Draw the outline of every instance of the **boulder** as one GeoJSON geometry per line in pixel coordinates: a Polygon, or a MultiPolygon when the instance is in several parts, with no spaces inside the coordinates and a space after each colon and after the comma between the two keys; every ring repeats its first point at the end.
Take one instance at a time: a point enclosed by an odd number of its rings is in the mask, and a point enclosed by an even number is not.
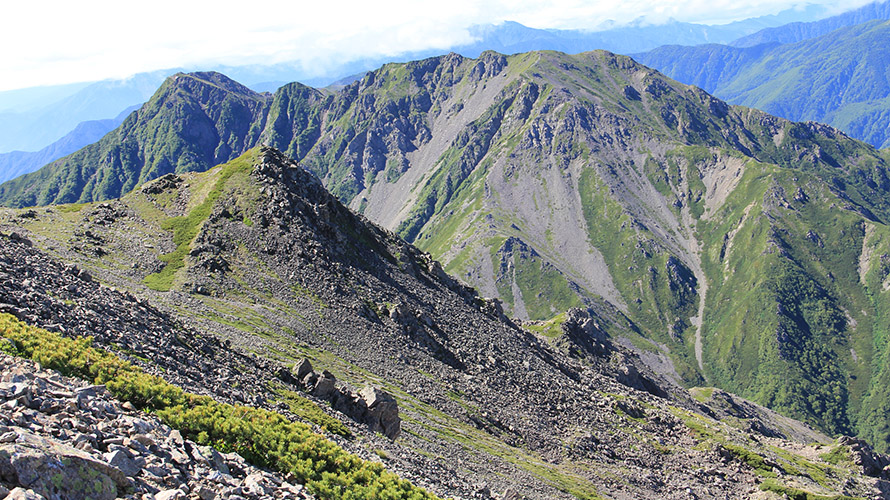
{"type": "Polygon", "coordinates": [[[0,445],[0,479],[11,484],[26,486],[35,492],[48,498],[65,498],[71,500],[114,500],[118,495],[118,490],[123,491],[129,488],[130,482],[123,472],[110,465],[95,459],[81,451],[23,431],[16,442],[0,445]]]}
{"type": "Polygon", "coordinates": [[[154,495],[155,500],[183,500],[187,498],[187,496],[182,490],[178,489],[172,489],[159,492],[154,495]]]}
{"type": "Polygon", "coordinates": [[[249,494],[255,496],[267,496],[269,492],[269,488],[267,488],[267,479],[260,473],[255,473],[247,476],[244,481],[243,486],[244,491],[249,494]]]}
{"type": "Polygon", "coordinates": [[[25,489],[20,487],[16,487],[6,495],[4,500],[45,500],[45,497],[31,490],[25,489]]]}
{"type": "Polygon", "coordinates": [[[108,464],[120,470],[125,475],[129,477],[134,477],[141,471],[142,467],[122,450],[116,450],[103,455],[108,464]]]}
{"type": "Polygon", "coordinates": [[[336,378],[326,371],[325,372],[317,376],[312,392],[312,394],[320,398],[325,399],[329,398],[335,389],[336,378]]]}
{"type": "Polygon", "coordinates": [[[318,373],[314,371],[311,371],[303,377],[302,382],[303,386],[310,390],[314,387],[319,377],[318,373]]]}
{"type": "Polygon", "coordinates": [[[312,364],[306,359],[304,358],[296,362],[292,370],[293,375],[299,380],[303,380],[309,373],[313,371],[312,364]]]}
{"type": "Polygon", "coordinates": [[[226,464],[225,459],[216,449],[208,446],[204,446],[199,448],[202,455],[207,458],[209,465],[215,470],[223,474],[230,474],[229,468],[226,464]]]}
{"type": "Polygon", "coordinates": [[[523,500],[523,497],[511,488],[507,488],[501,496],[501,500],[523,500]]]}
{"type": "Polygon", "coordinates": [[[381,432],[387,437],[392,440],[396,439],[400,433],[400,420],[397,402],[394,397],[382,390],[371,386],[366,386],[359,393],[367,408],[365,421],[371,428],[374,432],[381,432]]]}

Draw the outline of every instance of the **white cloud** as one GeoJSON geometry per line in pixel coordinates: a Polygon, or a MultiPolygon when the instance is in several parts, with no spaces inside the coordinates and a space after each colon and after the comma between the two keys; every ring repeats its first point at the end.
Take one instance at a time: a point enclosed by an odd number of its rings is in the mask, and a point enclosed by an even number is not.
{"type": "Polygon", "coordinates": [[[446,47],[469,41],[468,26],[512,20],[537,28],[594,28],[607,19],[623,24],[642,17],[653,23],[673,18],[686,21],[727,21],[770,13],[798,4],[800,0],[627,0],[620,2],[597,0],[503,0],[485,1],[455,0],[434,4],[405,0],[372,1],[271,0],[195,2],[188,0],[155,0],[143,3],[103,0],[34,0],[27,2],[7,2],[0,23],[0,89],[120,77],[143,71],[201,64],[270,63],[295,60],[307,68],[330,66],[332,62],[446,47]]]}

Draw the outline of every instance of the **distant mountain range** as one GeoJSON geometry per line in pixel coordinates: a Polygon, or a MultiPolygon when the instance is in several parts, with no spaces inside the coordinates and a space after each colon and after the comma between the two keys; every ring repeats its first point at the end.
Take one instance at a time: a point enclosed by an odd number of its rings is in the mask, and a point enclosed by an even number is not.
{"type": "Polygon", "coordinates": [[[775,15],[758,17],[721,25],[709,25],[679,22],[674,20],[658,25],[648,24],[642,20],[632,25],[606,29],[584,30],[534,29],[515,22],[506,22],[496,25],[474,26],[470,31],[476,40],[473,44],[454,47],[453,51],[467,57],[477,57],[486,50],[492,50],[506,55],[537,50],[554,50],[572,54],[598,49],[624,54],[650,50],[663,45],[696,45],[708,43],[728,43],[767,28],[780,26],[793,21],[818,19],[826,11],[822,5],[808,5],[804,10],[787,10],[775,15]]]}
{"type": "Polygon", "coordinates": [[[0,182],[5,182],[21,175],[32,172],[53,161],[76,151],[99,140],[105,135],[119,126],[129,113],[137,107],[127,109],[117,117],[112,119],[85,121],[78,124],[72,132],[50,145],[36,152],[15,151],[7,153],[0,153],[0,182]]]}
{"type": "MultiPolygon", "coordinates": [[[[698,86],[732,103],[753,107],[796,121],[809,120],[827,123],[878,147],[890,147],[890,129],[886,125],[890,116],[890,75],[887,71],[890,59],[886,48],[890,42],[890,20],[874,20],[838,29],[818,37],[788,44],[773,42],[747,47],[735,47],[723,45],[706,45],[693,47],[667,46],[642,54],[633,55],[635,59],[678,80],[698,86]]],[[[890,14],[889,7],[880,13],[890,14]]]]}
{"type": "MultiPolygon", "coordinates": [[[[793,43],[820,36],[841,28],[863,23],[877,19],[890,19],[890,3],[885,0],[881,0],[851,11],[816,21],[808,21],[799,19],[789,23],[774,27],[765,28],[755,33],[737,39],[729,44],[738,47],[750,47],[766,43],[776,42],[785,44],[793,43]]],[[[670,45],[677,45],[675,42],[670,45]]]]}
{"type": "MultiPolygon", "coordinates": [[[[57,141],[71,132],[81,123],[87,121],[113,119],[126,109],[142,103],[154,93],[169,73],[165,71],[140,74],[125,80],[97,82],[84,87],[72,86],[67,89],[77,91],[54,102],[47,102],[42,107],[33,102],[30,109],[0,113],[0,152],[21,151],[37,151],[57,141]]],[[[51,93],[57,98],[59,93],[51,93]]]]}
{"type": "MultiPolygon", "coordinates": [[[[125,109],[145,102],[167,76],[186,69],[177,68],[139,74],[127,79],[0,92],[0,152],[40,150],[67,134],[83,121],[113,118],[125,109]]],[[[600,48],[620,53],[645,51],[668,43],[694,45],[704,43],[725,43],[763,28],[803,19],[814,19],[824,14],[824,7],[810,6],[800,11],[790,10],[774,15],[755,18],[720,26],[709,26],[672,21],[662,25],[639,25],[594,31],[574,30],[545,30],[530,28],[514,22],[473,27],[469,30],[476,40],[473,44],[448,49],[468,57],[476,57],[486,49],[508,54],[536,50],[558,50],[571,54],[600,48]]],[[[389,62],[405,62],[442,54],[443,50],[428,50],[345,62],[322,75],[311,76],[298,64],[286,62],[273,65],[217,66],[210,69],[223,73],[257,91],[273,91],[285,84],[296,81],[315,86],[325,86],[348,75],[360,74],[389,62]]]]}

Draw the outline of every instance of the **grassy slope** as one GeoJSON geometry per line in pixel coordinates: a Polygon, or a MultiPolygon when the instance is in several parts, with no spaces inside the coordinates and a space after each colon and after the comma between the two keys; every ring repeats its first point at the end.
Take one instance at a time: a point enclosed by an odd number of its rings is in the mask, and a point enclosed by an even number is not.
{"type": "Polygon", "coordinates": [[[145,284],[150,288],[160,291],[167,291],[171,289],[176,273],[185,266],[185,259],[190,249],[190,245],[219,198],[233,190],[233,186],[242,183],[252,170],[259,157],[259,148],[254,148],[230,162],[215,168],[213,175],[201,176],[197,185],[189,188],[194,191],[200,191],[204,188],[210,188],[201,201],[184,215],[165,219],[161,224],[161,229],[172,232],[175,250],[159,257],[166,264],[163,269],[146,277],[145,284]],[[210,185],[201,187],[200,181],[210,185]]]}

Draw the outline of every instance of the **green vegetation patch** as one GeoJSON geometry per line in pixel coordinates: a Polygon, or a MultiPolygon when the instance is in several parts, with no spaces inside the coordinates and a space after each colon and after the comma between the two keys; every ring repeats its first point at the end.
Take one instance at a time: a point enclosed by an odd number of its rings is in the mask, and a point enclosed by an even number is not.
{"type": "Polygon", "coordinates": [[[85,203],[75,203],[71,204],[61,205],[56,208],[59,212],[64,213],[76,213],[81,211],[87,204],[85,203]]]}
{"type": "Polygon", "coordinates": [[[346,437],[351,437],[352,433],[343,423],[321,410],[317,404],[295,391],[288,390],[280,386],[274,389],[274,390],[288,406],[290,411],[302,419],[316,424],[328,432],[346,437]]]}
{"type": "Polygon", "coordinates": [[[767,463],[764,457],[746,448],[730,443],[722,443],[723,448],[730,452],[736,458],[752,467],[758,475],[766,477],[775,477],[775,473],[772,466],[767,463]]]}
{"type": "Polygon", "coordinates": [[[848,464],[852,464],[852,456],[849,448],[840,444],[839,446],[834,447],[828,452],[819,455],[819,458],[828,463],[835,465],[848,464]]]}
{"type": "Polygon", "coordinates": [[[852,348],[866,359],[871,348],[868,342],[857,340],[856,323],[863,332],[874,315],[862,293],[858,270],[863,234],[860,214],[838,208],[838,200],[827,187],[807,172],[779,168],[774,165],[748,163],[735,189],[708,219],[699,222],[699,233],[703,238],[703,267],[710,280],[702,336],[706,370],[711,383],[835,435],[853,433],[850,411],[867,382],[866,364],[858,368],[847,362],[852,348]],[[851,313],[849,324],[844,311],[851,313]],[[846,372],[851,365],[858,371],[846,372]]]}
{"type": "Polygon", "coordinates": [[[689,390],[693,398],[698,401],[702,403],[706,402],[712,397],[714,389],[713,387],[697,387],[689,389],[689,390]]]}
{"type": "Polygon", "coordinates": [[[162,229],[173,232],[173,241],[176,246],[175,251],[160,256],[160,260],[166,263],[165,267],[160,271],[146,277],[144,281],[149,288],[159,291],[167,291],[171,289],[175,273],[185,265],[184,260],[189,251],[189,247],[204,221],[208,218],[215,203],[223,193],[224,188],[228,180],[237,173],[246,173],[251,170],[257,158],[259,150],[255,149],[219,167],[218,178],[213,188],[207,195],[202,203],[195,207],[186,215],[167,219],[163,221],[161,225],[162,229]]]}
{"type": "Polygon", "coordinates": [[[280,414],[266,410],[220,403],[209,397],[188,393],[156,376],[151,375],[105,351],[92,347],[90,338],[71,339],[25,324],[9,314],[0,314],[0,334],[15,345],[0,344],[6,352],[32,359],[46,367],[105,386],[116,399],[130,402],[138,408],[152,412],[164,422],[200,444],[211,445],[224,452],[236,452],[253,464],[293,475],[317,497],[323,499],[362,499],[373,498],[423,500],[436,497],[387,471],[378,463],[367,462],[345,451],[334,443],[316,433],[306,424],[289,421],[280,414]]]}
{"type": "Polygon", "coordinates": [[[556,338],[563,334],[562,326],[565,321],[566,317],[565,313],[562,313],[549,320],[543,322],[539,322],[524,324],[523,327],[527,329],[541,334],[549,338],[556,338]]]}
{"type": "Polygon", "coordinates": [[[861,500],[861,498],[842,495],[820,495],[795,488],[790,487],[780,484],[775,480],[767,479],[758,487],[762,491],[767,491],[777,493],[793,500],[861,500]]]}
{"type": "Polygon", "coordinates": [[[535,256],[524,258],[516,252],[514,260],[515,266],[515,279],[530,318],[539,319],[550,317],[559,310],[566,310],[573,307],[579,307],[583,305],[578,295],[571,287],[566,277],[554,266],[543,258],[535,256]]]}

